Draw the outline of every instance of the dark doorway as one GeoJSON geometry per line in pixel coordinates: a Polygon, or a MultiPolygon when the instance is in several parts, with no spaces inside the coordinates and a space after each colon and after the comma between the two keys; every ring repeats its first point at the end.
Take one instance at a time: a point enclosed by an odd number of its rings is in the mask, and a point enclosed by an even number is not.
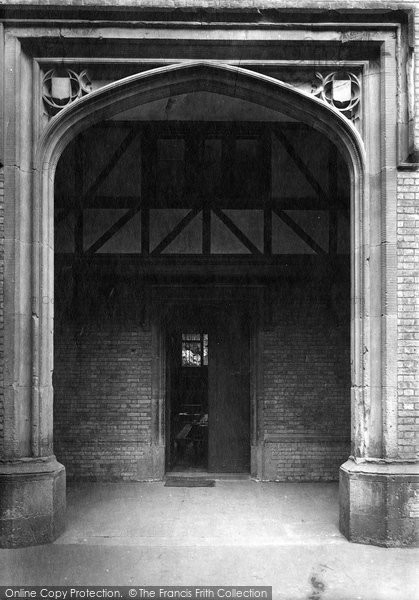
{"type": "Polygon", "coordinates": [[[177,471],[250,472],[250,396],[249,319],[238,305],[228,304],[222,307],[193,307],[178,309],[168,329],[168,377],[167,394],[168,440],[167,469],[177,471]]]}
{"type": "Polygon", "coordinates": [[[249,321],[245,314],[238,311],[236,306],[228,306],[218,312],[212,333],[209,364],[209,418],[208,441],[208,466],[210,471],[225,472],[249,472],[250,468],[250,388],[249,321]]]}
{"type": "Polygon", "coordinates": [[[170,417],[171,431],[171,467],[181,470],[200,469],[207,469],[208,463],[207,451],[208,445],[208,333],[201,331],[196,327],[186,326],[182,329],[172,333],[170,346],[171,384],[170,394],[171,400],[171,413],[170,417]]]}

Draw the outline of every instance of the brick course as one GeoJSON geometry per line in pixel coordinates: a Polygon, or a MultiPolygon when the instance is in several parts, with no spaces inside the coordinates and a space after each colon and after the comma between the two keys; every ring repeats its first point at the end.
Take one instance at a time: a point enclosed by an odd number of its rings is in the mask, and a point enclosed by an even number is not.
{"type": "Polygon", "coordinates": [[[118,327],[117,323],[100,325],[96,323],[83,328],[82,333],[70,327],[55,336],[54,405],[54,446],[57,459],[66,465],[68,478],[96,480],[137,479],[142,469],[139,463],[144,454],[144,446],[150,443],[151,393],[151,333],[149,329],[136,325],[118,327]]]}
{"type": "Polygon", "coordinates": [[[350,455],[350,362],[349,295],[342,294],[341,304],[332,308],[327,298],[319,298],[319,293],[299,285],[286,289],[274,303],[272,323],[264,329],[263,367],[264,371],[264,431],[267,449],[265,475],[266,479],[315,481],[317,480],[337,480],[339,467],[350,455]]]}
{"type": "MultiPolygon", "coordinates": [[[[274,290],[267,294],[269,321],[263,332],[263,387],[264,407],[263,428],[266,444],[264,477],[268,479],[300,481],[337,480],[339,466],[349,455],[350,435],[349,297],[343,293],[344,304],[331,310],[330,298],[319,298],[319,292],[303,283],[287,287],[285,283],[280,293],[274,290]]],[[[69,322],[57,329],[55,337],[54,406],[54,445],[57,458],[65,465],[70,479],[107,480],[141,478],[142,465],[147,459],[147,448],[151,440],[151,359],[151,332],[149,327],[139,326],[136,320],[118,321],[112,309],[112,320],[89,318],[82,326],[69,322]]],[[[131,294],[122,294],[117,314],[128,313],[131,294]]]]}
{"type": "Polygon", "coordinates": [[[0,456],[2,455],[3,447],[4,413],[4,381],[3,377],[4,361],[4,289],[4,176],[3,169],[0,168],[0,456]]]}
{"type": "Polygon", "coordinates": [[[350,441],[319,441],[295,440],[291,442],[267,443],[265,447],[265,458],[264,479],[272,481],[337,481],[339,477],[339,466],[348,459],[350,441]]]}
{"type": "Polygon", "coordinates": [[[417,437],[419,418],[419,360],[418,351],[419,329],[419,178],[419,172],[400,172],[398,178],[397,202],[398,210],[398,244],[398,390],[398,448],[400,457],[409,459],[417,457],[418,446],[417,437]]]}

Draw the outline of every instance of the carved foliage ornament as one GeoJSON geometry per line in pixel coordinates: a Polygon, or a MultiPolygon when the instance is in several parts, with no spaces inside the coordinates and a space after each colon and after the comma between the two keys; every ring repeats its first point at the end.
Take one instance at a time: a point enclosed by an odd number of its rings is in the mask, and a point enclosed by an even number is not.
{"type": "Polygon", "coordinates": [[[346,72],[333,72],[324,76],[320,73],[316,73],[316,78],[320,80],[320,86],[313,85],[312,93],[337,109],[348,118],[354,121],[359,118],[359,114],[361,94],[361,84],[357,76],[352,73],[346,72]]]}
{"type": "Polygon", "coordinates": [[[74,70],[63,68],[61,69],[52,69],[46,72],[43,78],[43,99],[50,114],[55,114],[60,110],[77,99],[92,91],[92,84],[89,76],[86,70],[81,71],[78,75],[74,70]]]}

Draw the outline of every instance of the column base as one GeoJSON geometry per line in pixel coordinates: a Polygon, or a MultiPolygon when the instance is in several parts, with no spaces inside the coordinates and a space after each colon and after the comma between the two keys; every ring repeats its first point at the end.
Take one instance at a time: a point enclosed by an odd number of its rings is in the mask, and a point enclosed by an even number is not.
{"type": "Polygon", "coordinates": [[[387,547],[418,546],[419,488],[419,469],[417,464],[385,463],[356,463],[350,459],[340,467],[339,499],[340,503],[340,530],[349,541],[387,547]]]}
{"type": "Polygon", "coordinates": [[[52,457],[33,459],[29,458],[12,461],[6,461],[0,462],[0,488],[2,492],[0,496],[0,548],[14,548],[49,543],[55,540],[65,529],[66,488],[65,468],[52,457]]]}

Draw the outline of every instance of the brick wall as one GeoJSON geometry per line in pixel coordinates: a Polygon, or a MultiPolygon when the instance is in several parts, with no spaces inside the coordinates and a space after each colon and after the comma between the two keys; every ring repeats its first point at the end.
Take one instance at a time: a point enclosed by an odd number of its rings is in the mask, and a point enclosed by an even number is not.
{"type": "MultiPolygon", "coordinates": [[[[419,360],[418,351],[419,329],[419,171],[411,170],[398,172],[397,205],[397,215],[398,295],[398,362],[397,366],[398,380],[398,443],[399,457],[409,459],[418,458],[417,436],[419,420],[419,360]]],[[[416,148],[419,148],[419,61],[417,56],[419,49],[419,16],[418,3],[413,0],[409,1],[415,9],[415,51],[416,55],[414,80],[415,90],[415,108],[416,116],[414,133],[416,148]]]]}
{"type": "Polygon", "coordinates": [[[74,326],[61,328],[55,337],[54,404],[54,448],[57,459],[65,465],[69,479],[107,480],[144,478],[144,467],[142,460],[150,443],[151,395],[151,331],[136,323],[95,322],[79,329],[74,326]]]}
{"type": "Polygon", "coordinates": [[[414,458],[417,454],[417,435],[419,420],[419,360],[418,351],[419,329],[419,178],[419,172],[400,172],[398,179],[398,342],[399,346],[398,357],[398,438],[399,454],[401,458],[414,458]]]}
{"type": "Polygon", "coordinates": [[[339,481],[339,467],[347,460],[350,453],[350,441],[312,441],[299,438],[282,442],[270,442],[265,444],[263,479],[270,481],[289,481],[293,482],[304,481],[318,482],[323,481],[339,481]]]}
{"type": "Polygon", "coordinates": [[[280,480],[337,480],[340,466],[350,455],[350,367],[349,288],[342,284],[333,287],[329,298],[320,296],[318,291],[303,284],[282,288],[273,302],[271,324],[265,327],[263,356],[264,370],[264,390],[265,478],[280,480]]]}
{"type": "Polygon", "coordinates": [[[2,456],[3,450],[4,412],[4,375],[3,371],[4,367],[4,336],[3,332],[4,326],[4,248],[4,176],[3,169],[0,168],[0,457],[2,456]]]}
{"type": "Polygon", "coordinates": [[[414,44],[415,62],[414,85],[415,120],[414,127],[415,148],[419,148],[419,62],[418,58],[419,50],[419,4],[417,0],[407,0],[407,2],[411,4],[414,11],[414,44]]]}
{"type": "MultiPolygon", "coordinates": [[[[263,428],[265,439],[265,459],[264,478],[272,480],[337,480],[339,466],[349,456],[350,420],[349,307],[348,286],[341,283],[328,296],[320,297],[319,287],[296,282],[268,291],[266,299],[266,324],[263,334],[263,428]]],[[[151,438],[151,332],[149,327],[139,325],[140,319],[122,317],[128,313],[132,304],[132,293],[122,293],[107,317],[103,314],[104,303],[93,293],[85,296],[83,321],[62,318],[63,298],[57,303],[57,322],[55,338],[54,403],[54,445],[57,458],[65,465],[70,479],[107,480],[144,478],[151,438]],[[95,318],[89,308],[90,300],[100,313],[95,318]]]]}

